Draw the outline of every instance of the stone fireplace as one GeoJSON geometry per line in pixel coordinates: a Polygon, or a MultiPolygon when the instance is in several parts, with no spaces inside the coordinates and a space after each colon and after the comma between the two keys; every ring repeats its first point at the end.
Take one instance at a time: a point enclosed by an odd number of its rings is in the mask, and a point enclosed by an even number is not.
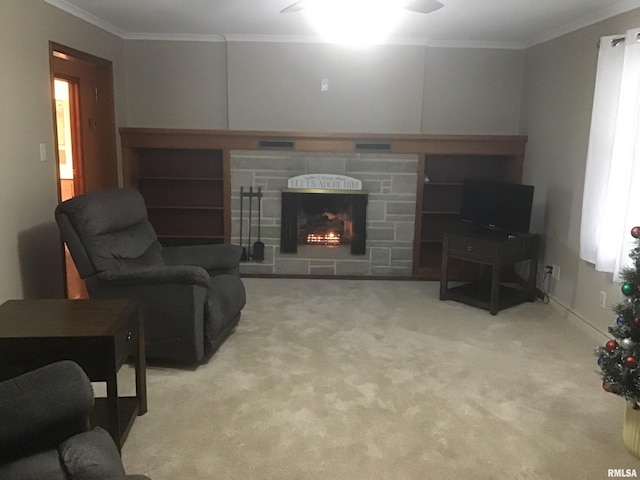
{"type": "MultiPolygon", "coordinates": [[[[418,155],[384,153],[343,153],[339,154],[268,150],[258,151],[233,150],[230,155],[232,203],[232,243],[240,243],[240,187],[262,187],[262,202],[261,241],[266,245],[264,262],[245,262],[240,265],[243,274],[332,276],[411,276],[412,270],[418,155]],[[339,240],[327,235],[339,233],[339,240]],[[325,183],[311,183],[319,179],[325,183]]],[[[247,208],[244,203],[242,224],[243,246],[247,247],[249,222],[247,208]]],[[[254,203],[251,243],[257,240],[257,217],[254,203]]]]}

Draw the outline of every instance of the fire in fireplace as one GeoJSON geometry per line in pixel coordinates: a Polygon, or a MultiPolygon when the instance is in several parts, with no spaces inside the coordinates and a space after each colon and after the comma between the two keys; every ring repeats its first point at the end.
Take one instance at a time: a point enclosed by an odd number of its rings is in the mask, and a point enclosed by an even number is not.
{"type": "Polygon", "coordinates": [[[314,194],[302,197],[298,202],[297,220],[298,224],[298,244],[319,245],[326,246],[347,245],[351,243],[352,225],[352,205],[341,195],[324,195],[314,194]]]}
{"type": "Polygon", "coordinates": [[[306,244],[311,245],[336,246],[342,244],[342,238],[340,234],[334,232],[330,232],[326,234],[317,234],[311,233],[307,235],[306,240],[306,244]]]}

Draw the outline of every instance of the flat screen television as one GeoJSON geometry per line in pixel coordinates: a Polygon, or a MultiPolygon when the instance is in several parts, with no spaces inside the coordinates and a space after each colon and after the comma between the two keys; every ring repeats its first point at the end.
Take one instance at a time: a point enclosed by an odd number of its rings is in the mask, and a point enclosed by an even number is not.
{"type": "Polygon", "coordinates": [[[534,187],[527,185],[465,178],[463,184],[463,191],[460,217],[463,222],[510,234],[517,233],[529,233],[534,187]]]}

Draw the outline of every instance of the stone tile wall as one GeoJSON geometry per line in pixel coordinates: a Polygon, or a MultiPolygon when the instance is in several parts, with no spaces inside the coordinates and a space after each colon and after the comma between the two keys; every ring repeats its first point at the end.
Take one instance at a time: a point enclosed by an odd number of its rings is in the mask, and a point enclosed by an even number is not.
{"type": "MultiPolygon", "coordinates": [[[[241,272],[252,274],[366,276],[410,276],[412,271],[418,157],[414,155],[375,154],[367,153],[339,154],[263,151],[231,151],[232,218],[232,243],[240,243],[240,187],[263,187],[261,240],[265,245],[265,262],[246,262],[241,265],[241,272]],[[343,174],[363,181],[363,190],[368,191],[367,224],[367,247],[365,255],[351,255],[346,247],[333,248],[301,246],[296,254],[281,254],[279,250],[280,236],[281,192],[290,177],[313,173],[343,174]]],[[[248,245],[248,198],[243,203],[243,247],[248,245]]],[[[257,200],[253,199],[251,245],[257,240],[257,200]]]]}

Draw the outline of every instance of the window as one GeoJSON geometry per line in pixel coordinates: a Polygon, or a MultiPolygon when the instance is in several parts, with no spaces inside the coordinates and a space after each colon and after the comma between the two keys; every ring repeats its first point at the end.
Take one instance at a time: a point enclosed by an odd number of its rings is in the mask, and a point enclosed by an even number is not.
{"type": "Polygon", "coordinates": [[[634,243],[629,231],[633,226],[640,225],[640,29],[633,29],[623,36],[602,37],[600,43],[584,188],[580,238],[580,258],[595,264],[596,270],[613,273],[614,281],[620,280],[620,272],[628,262],[628,254],[634,243]]]}

